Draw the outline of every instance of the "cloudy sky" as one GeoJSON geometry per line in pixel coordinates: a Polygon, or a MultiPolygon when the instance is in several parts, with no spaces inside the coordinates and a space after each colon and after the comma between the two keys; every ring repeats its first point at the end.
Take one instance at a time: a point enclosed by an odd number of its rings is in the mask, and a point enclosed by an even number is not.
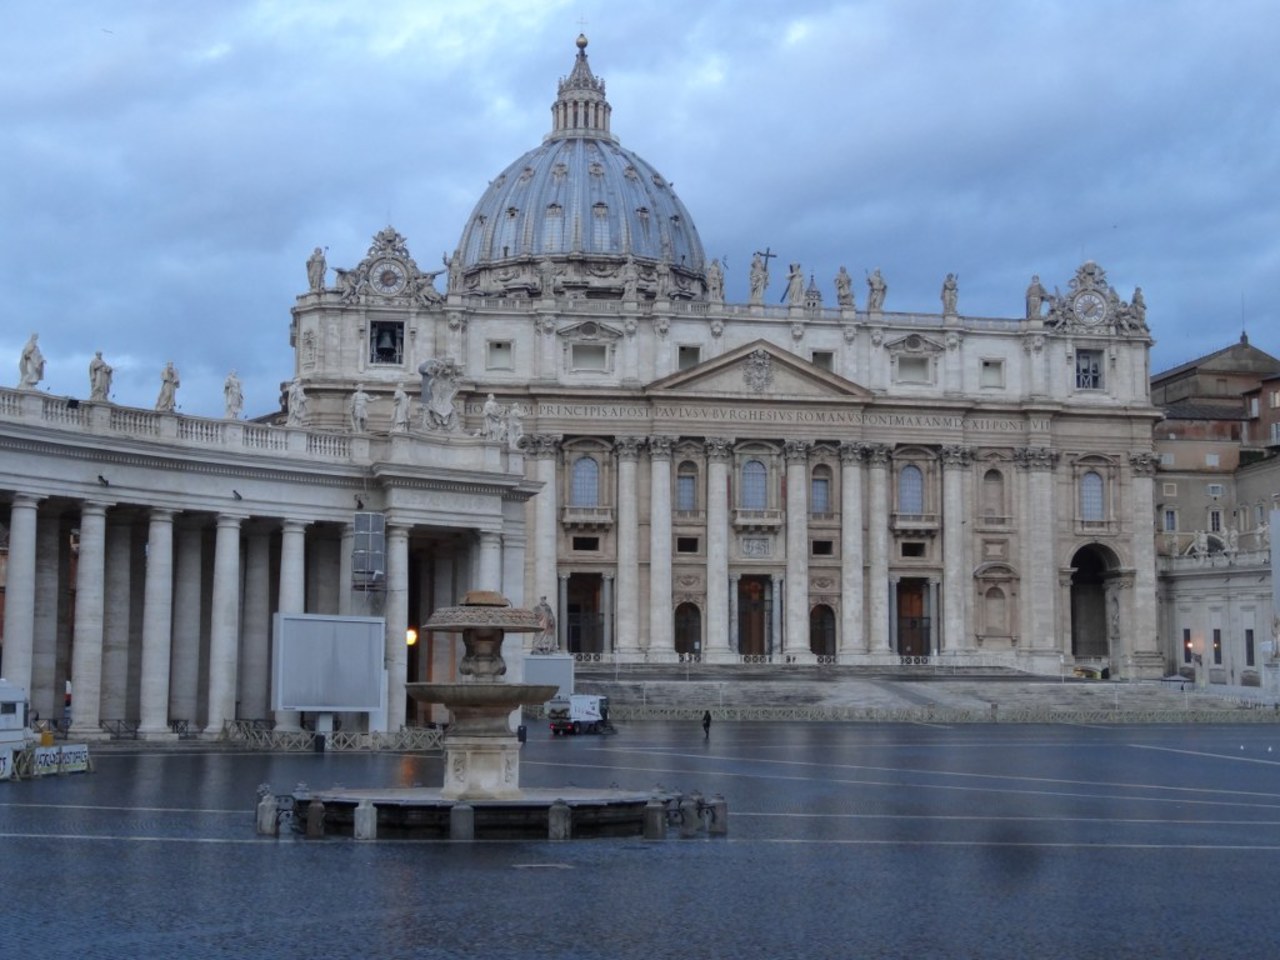
{"type": "Polygon", "coordinates": [[[20,346],[36,330],[48,364],[43,390],[86,397],[88,361],[98,349],[115,368],[115,401],[152,407],[167,359],[181,371],[180,410],[220,416],[222,379],[234,367],[245,382],[247,415],[276,409],[280,382],[293,375],[288,309],[306,286],[304,260],[315,245],[327,246],[330,266],[354,266],[379,228],[394,224],[426,270],[454,245],[488,181],[548,132],[557,79],[571,70],[578,30],[587,32],[592,69],[607,81],[615,134],[670,179],[695,220],[708,255],[726,260],[729,299],[745,299],[749,254],[766,246],[814,273],[830,301],[835,270],[881,268],[889,284],[887,309],[938,311],[941,277],[958,273],[962,314],[1017,317],[1029,276],[1063,288],[1083,259],[1098,261],[1125,300],[1142,285],[1156,342],[1152,369],[1161,370],[1235,341],[1243,325],[1256,345],[1280,356],[1280,233],[1280,5],[1271,0],[948,0],[617,2],[602,0],[310,0],[7,0],[0,46],[0,280],[7,295],[0,323],[0,383],[16,385],[20,346]]]}

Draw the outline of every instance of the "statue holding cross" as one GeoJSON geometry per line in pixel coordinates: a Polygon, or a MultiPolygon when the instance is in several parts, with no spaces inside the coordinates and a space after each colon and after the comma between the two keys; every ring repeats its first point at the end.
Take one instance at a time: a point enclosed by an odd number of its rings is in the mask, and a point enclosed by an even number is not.
{"type": "Polygon", "coordinates": [[[768,260],[778,255],[771,252],[770,248],[766,245],[766,250],[762,252],[758,251],[754,253],[749,272],[750,297],[749,303],[758,305],[764,303],[764,294],[769,282],[768,260]]]}

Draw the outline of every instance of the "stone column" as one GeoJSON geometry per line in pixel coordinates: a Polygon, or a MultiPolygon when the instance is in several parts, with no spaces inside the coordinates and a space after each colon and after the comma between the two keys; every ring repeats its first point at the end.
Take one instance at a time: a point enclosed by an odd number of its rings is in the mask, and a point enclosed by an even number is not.
{"type": "MultiPolygon", "coordinates": [[[[292,614],[305,613],[306,578],[305,559],[306,522],[293,519],[285,519],[282,524],[279,583],[277,609],[279,613],[292,614]]],[[[292,710],[275,710],[274,725],[277,730],[295,732],[301,730],[299,712],[292,710]]]]}
{"type": "Polygon", "coordinates": [[[866,636],[863,629],[865,600],[863,558],[862,479],[865,451],[862,443],[842,442],[839,449],[842,465],[841,478],[841,628],[840,657],[842,661],[852,655],[866,652],[866,636]]]}
{"type": "Polygon", "coordinates": [[[106,504],[97,502],[85,502],[81,508],[79,551],[76,567],[76,590],[72,658],[72,722],[69,733],[73,738],[100,739],[106,736],[100,727],[100,706],[103,641],[106,504]]]}
{"type": "Polygon", "coordinates": [[[477,589],[501,592],[502,588],[502,538],[498,532],[480,531],[479,536],[479,569],[477,589]]]}
{"type": "MultiPolygon", "coordinates": [[[[61,567],[66,540],[63,534],[61,516],[48,515],[37,518],[32,667],[30,696],[32,706],[42,718],[53,719],[61,716],[63,707],[63,690],[55,690],[58,664],[59,605],[67,579],[61,567]]],[[[11,529],[9,563],[10,589],[14,589],[13,572],[14,567],[13,534],[11,529]]],[[[16,640],[21,633],[5,633],[16,640]]]]}
{"type": "Polygon", "coordinates": [[[132,522],[130,518],[115,510],[108,522],[106,531],[104,588],[103,639],[100,705],[100,718],[105,719],[126,719],[126,707],[129,664],[132,522]]]}
{"type": "Polygon", "coordinates": [[[868,529],[869,549],[869,647],[873,653],[887,653],[891,651],[892,638],[889,632],[889,618],[891,605],[888,587],[889,519],[889,503],[888,468],[890,448],[882,444],[868,444],[866,448],[869,461],[868,529]]]}
{"type": "Polygon", "coordinates": [[[640,654],[639,631],[639,515],[637,475],[637,463],[642,441],[634,437],[620,437],[615,444],[618,460],[617,513],[617,591],[616,642],[618,655],[634,657],[640,654]]]}
{"type": "Polygon", "coordinates": [[[900,581],[900,576],[891,576],[888,583],[890,602],[888,607],[890,644],[894,652],[899,652],[898,642],[899,626],[898,597],[900,581]]]}
{"type": "Polygon", "coordinates": [[[783,594],[784,578],[774,574],[771,579],[771,588],[769,602],[769,618],[770,634],[767,654],[771,657],[782,657],[786,651],[783,641],[783,594]]]}
{"type": "Polygon", "coordinates": [[[613,629],[614,621],[614,578],[612,574],[602,574],[602,652],[608,654],[614,651],[613,629]]]}
{"type": "Polygon", "coordinates": [[[649,512],[650,534],[649,597],[649,651],[660,656],[674,654],[674,628],[672,562],[672,522],[671,457],[674,438],[666,436],[653,436],[648,439],[650,462],[650,497],[649,512]]]}
{"type": "Polygon", "coordinates": [[[169,701],[169,718],[175,720],[188,720],[194,731],[198,716],[198,698],[203,599],[203,531],[199,521],[191,519],[177,523],[176,567],[173,604],[173,623],[169,701]]]}
{"type": "Polygon", "coordinates": [[[1130,637],[1132,644],[1132,668],[1137,678],[1158,678],[1163,674],[1164,662],[1160,652],[1158,625],[1154,543],[1148,520],[1154,516],[1154,477],[1158,462],[1157,455],[1149,452],[1133,452],[1129,456],[1132,473],[1129,516],[1132,523],[1132,551],[1134,570],[1131,610],[1132,621],[1121,633],[1130,637]]]}
{"type": "Polygon", "coordinates": [[[24,493],[15,494],[11,505],[10,516],[4,615],[4,652],[3,674],[6,679],[20,686],[32,701],[35,649],[34,641],[36,602],[37,528],[37,506],[40,498],[24,493]]]}
{"type": "Polygon", "coordinates": [[[808,457],[810,442],[803,440],[786,440],[784,446],[786,465],[786,551],[785,648],[788,655],[798,661],[807,662],[814,660],[809,642],[808,487],[808,457]]]}
{"type": "Polygon", "coordinates": [[[174,510],[153,508],[150,512],[145,568],[142,635],[139,736],[145,739],[171,739],[176,736],[169,728],[168,717],[172,628],[173,577],[174,573],[173,526],[174,510]]]}
{"type": "MultiPolygon", "coordinates": [[[[430,631],[430,675],[426,679],[435,682],[449,682],[457,679],[456,668],[459,657],[456,651],[459,636],[455,633],[430,631]]],[[[436,545],[433,558],[432,610],[456,604],[454,580],[454,559],[451,551],[440,545],[436,545]]],[[[430,719],[434,722],[448,722],[448,712],[441,704],[432,704],[430,719]]],[[[430,614],[424,610],[423,623],[430,614]]]]}
{"type": "Polygon", "coordinates": [[[939,616],[939,581],[935,578],[929,578],[928,583],[928,607],[930,648],[935,653],[940,653],[944,650],[941,638],[939,616]]]}
{"type": "Polygon", "coordinates": [[[526,601],[524,590],[525,584],[524,574],[526,551],[526,536],[505,532],[502,535],[502,564],[503,568],[502,593],[514,606],[531,606],[526,601]]]}
{"type": "Polygon", "coordinates": [[[407,662],[406,631],[408,627],[408,548],[409,530],[406,526],[388,524],[386,540],[387,556],[385,617],[386,621],[386,660],[388,675],[387,728],[391,732],[400,731],[406,722],[406,698],[407,662]]]}
{"type": "Polygon", "coordinates": [[[729,577],[729,611],[730,649],[731,653],[741,655],[739,600],[741,574],[731,573],[729,577]]]}
{"type": "Polygon", "coordinates": [[[569,574],[558,575],[558,588],[555,594],[557,598],[556,623],[558,636],[557,641],[560,651],[568,651],[568,625],[567,621],[568,599],[568,588],[569,574]]]}
{"type": "Polygon", "coordinates": [[[353,615],[352,608],[354,529],[354,523],[345,523],[342,528],[339,555],[338,611],[340,616],[348,616],[353,615]]]}
{"type": "Polygon", "coordinates": [[[722,662],[734,659],[729,647],[728,600],[727,593],[729,538],[728,470],[732,441],[726,438],[706,438],[705,445],[708,460],[706,574],[707,606],[707,635],[704,647],[709,662],[722,662]]]}
{"type": "Polygon", "coordinates": [[[204,732],[205,738],[214,739],[221,735],[224,722],[235,719],[236,711],[240,599],[240,525],[244,517],[220,513],[217,518],[212,595],[209,662],[208,703],[208,717],[204,732]]]}
{"type": "Polygon", "coordinates": [[[527,435],[523,440],[524,448],[534,457],[535,477],[541,484],[541,490],[534,499],[534,595],[540,597],[557,598],[557,606],[554,612],[563,637],[563,627],[566,611],[557,590],[559,528],[558,523],[560,496],[557,486],[557,479],[560,437],[548,435],[527,435]]]}
{"type": "Polygon", "coordinates": [[[242,653],[240,666],[241,716],[246,719],[265,719],[269,714],[271,680],[270,671],[271,637],[270,579],[270,532],[260,527],[254,527],[247,532],[247,542],[242,634],[242,653]]]}
{"type": "Polygon", "coordinates": [[[961,446],[943,446],[941,453],[943,472],[943,509],[942,514],[943,546],[943,629],[941,635],[942,645],[952,653],[968,649],[966,625],[966,610],[969,588],[964,568],[964,539],[967,520],[963,492],[963,477],[970,461],[970,450],[961,446]]]}
{"type": "Polygon", "coordinates": [[[1055,625],[1057,619],[1055,581],[1055,527],[1056,513],[1053,509],[1053,469],[1060,455],[1048,448],[1034,447],[1016,450],[1015,460],[1028,472],[1028,515],[1020,520],[1024,534],[1024,569],[1029,571],[1028,581],[1023,588],[1025,595],[1035,599],[1029,606],[1031,636],[1026,638],[1027,651],[1055,651],[1057,631],[1055,625]]]}

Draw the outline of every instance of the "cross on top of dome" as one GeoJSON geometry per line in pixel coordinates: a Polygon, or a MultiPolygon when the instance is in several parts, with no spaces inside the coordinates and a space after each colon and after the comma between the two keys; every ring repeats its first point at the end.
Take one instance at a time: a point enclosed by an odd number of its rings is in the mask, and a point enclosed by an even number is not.
{"type": "Polygon", "coordinates": [[[580,34],[576,41],[578,52],[574,65],[568,77],[559,81],[557,98],[552,107],[553,117],[553,130],[551,136],[580,136],[585,134],[608,137],[611,108],[606,99],[604,81],[596,78],[589,67],[586,52],[588,41],[584,34],[580,34]]]}

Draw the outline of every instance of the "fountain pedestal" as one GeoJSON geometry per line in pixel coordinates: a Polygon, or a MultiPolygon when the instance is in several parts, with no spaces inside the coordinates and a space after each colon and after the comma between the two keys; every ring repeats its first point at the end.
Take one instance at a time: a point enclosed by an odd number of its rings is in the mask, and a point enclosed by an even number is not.
{"type": "Polygon", "coordinates": [[[485,591],[468,592],[460,606],[438,609],[427,622],[427,629],[462,633],[465,652],[458,671],[465,679],[455,683],[407,683],[407,692],[419,701],[443,704],[450,712],[450,722],[443,741],[445,769],[442,800],[511,800],[519,798],[519,742],[508,721],[511,712],[524,705],[544,703],[558,690],[555,685],[506,683],[498,680],[507,671],[500,650],[506,632],[533,632],[541,629],[541,621],[533,611],[511,607],[502,595],[485,591]]]}

